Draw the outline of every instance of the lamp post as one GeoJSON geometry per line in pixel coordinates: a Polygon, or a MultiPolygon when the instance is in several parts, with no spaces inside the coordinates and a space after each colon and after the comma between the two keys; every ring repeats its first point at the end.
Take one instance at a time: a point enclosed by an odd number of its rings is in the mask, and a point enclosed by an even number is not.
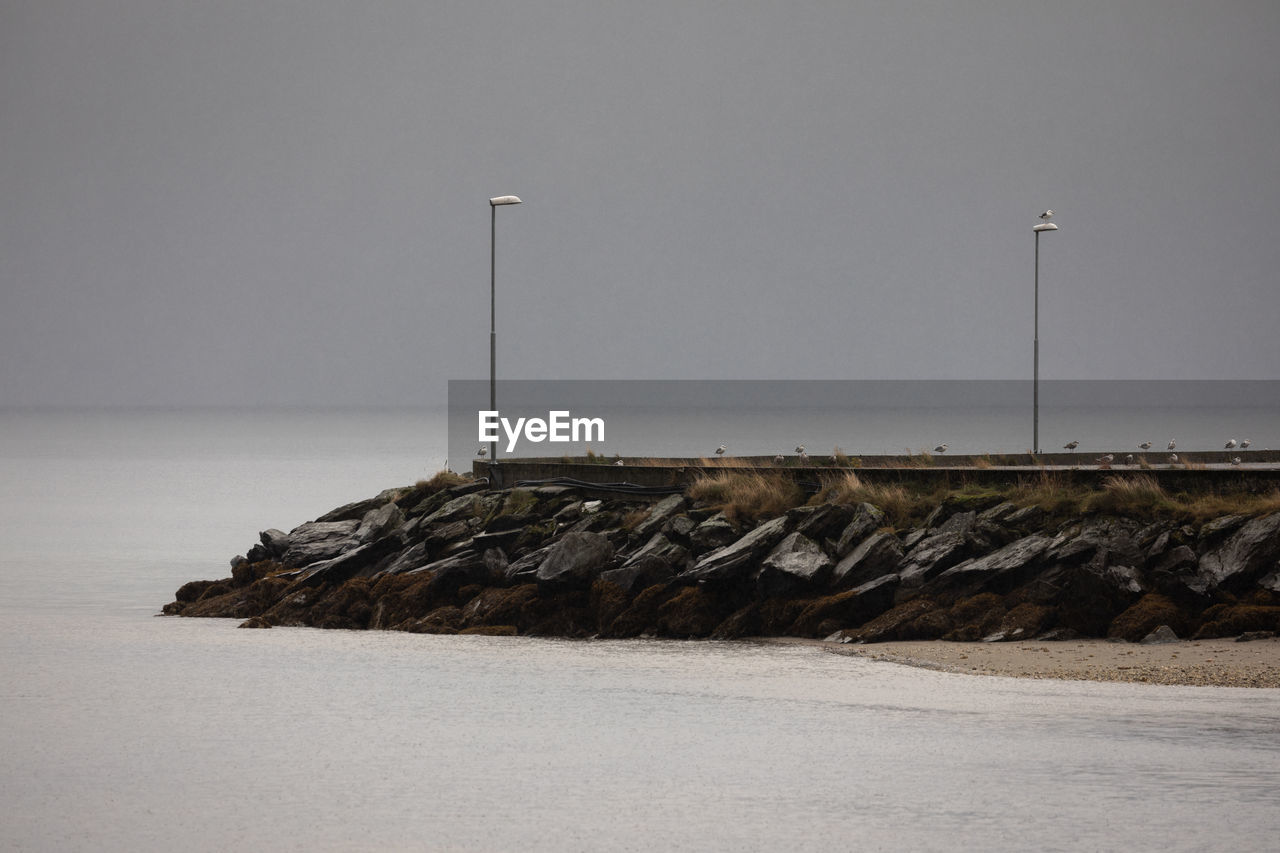
{"type": "MultiPolygon", "coordinates": [[[[513,205],[523,203],[519,197],[512,195],[493,197],[489,201],[491,208],[491,321],[490,344],[490,411],[497,411],[496,402],[496,211],[498,206],[513,205]]],[[[490,443],[489,458],[496,464],[498,452],[498,441],[490,443]]]]}
{"type": "Polygon", "coordinates": [[[1039,256],[1039,239],[1042,232],[1058,230],[1058,226],[1050,221],[1054,214],[1053,210],[1047,210],[1039,216],[1044,221],[1033,228],[1035,235],[1034,301],[1033,364],[1033,453],[1037,455],[1041,453],[1038,435],[1039,377],[1038,302],[1039,256]]]}

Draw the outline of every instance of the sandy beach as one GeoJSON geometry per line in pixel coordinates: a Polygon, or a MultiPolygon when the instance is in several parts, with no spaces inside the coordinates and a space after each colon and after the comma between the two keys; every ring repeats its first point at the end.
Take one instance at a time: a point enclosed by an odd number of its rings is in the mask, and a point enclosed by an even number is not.
{"type": "Polygon", "coordinates": [[[1146,645],[1098,639],[1040,642],[963,643],[939,641],[906,641],[859,645],[841,645],[817,642],[826,651],[961,674],[1143,683],[1169,685],[1279,688],[1280,684],[1280,637],[1243,642],[1225,639],[1146,645]]]}

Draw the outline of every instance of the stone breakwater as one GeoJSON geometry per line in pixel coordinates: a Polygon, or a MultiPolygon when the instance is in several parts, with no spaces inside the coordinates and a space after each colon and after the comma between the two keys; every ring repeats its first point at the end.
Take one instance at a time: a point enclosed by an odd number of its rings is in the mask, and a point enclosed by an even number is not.
{"type": "Polygon", "coordinates": [[[1280,513],[1222,516],[1200,524],[1096,514],[1064,519],[990,495],[946,497],[918,526],[892,528],[881,509],[869,503],[804,505],[760,521],[740,521],[680,494],[658,499],[545,486],[490,491],[480,482],[436,488],[424,483],[344,506],[290,531],[267,530],[246,554],[233,559],[231,578],[185,583],[164,614],[242,619],[242,627],[302,626],[440,633],[620,638],[641,636],[728,639],[750,636],[796,636],[847,642],[942,639],[976,641],[1109,637],[1133,641],[1178,637],[1213,638],[1280,629],[1280,513]]]}

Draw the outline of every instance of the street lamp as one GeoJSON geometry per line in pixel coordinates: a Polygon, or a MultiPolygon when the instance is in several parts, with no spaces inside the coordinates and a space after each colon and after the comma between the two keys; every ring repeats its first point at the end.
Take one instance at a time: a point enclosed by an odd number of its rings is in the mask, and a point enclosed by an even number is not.
{"type": "MultiPolygon", "coordinates": [[[[496,402],[496,211],[498,206],[513,205],[523,203],[519,197],[512,195],[493,197],[489,201],[491,208],[491,323],[490,346],[490,411],[497,411],[496,402]]],[[[498,441],[490,444],[489,458],[496,464],[498,452],[498,441]]]]}
{"type": "Polygon", "coordinates": [[[1038,306],[1039,250],[1039,237],[1042,232],[1058,230],[1058,226],[1050,221],[1054,214],[1054,210],[1047,210],[1039,216],[1044,221],[1033,228],[1035,235],[1034,314],[1034,332],[1033,336],[1034,356],[1033,379],[1033,453],[1039,455],[1041,451],[1038,438],[1039,372],[1038,306]]]}

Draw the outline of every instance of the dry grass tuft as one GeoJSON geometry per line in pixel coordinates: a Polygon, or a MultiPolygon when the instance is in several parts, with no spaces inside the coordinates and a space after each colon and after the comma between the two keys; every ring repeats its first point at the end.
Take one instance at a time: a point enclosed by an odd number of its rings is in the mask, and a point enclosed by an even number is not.
{"type": "Polygon", "coordinates": [[[718,506],[733,521],[757,519],[776,516],[804,502],[804,493],[790,477],[769,472],[732,470],[702,474],[685,492],[693,500],[718,506]]]}
{"type": "Polygon", "coordinates": [[[904,524],[928,511],[935,503],[935,494],[909,490],[901,484],[865,482],[854,471],[824,479],[823,486],[811,503],[869,503],[883,510],[887,519],[894,524],[904,524]]]}
{"type": "Polygon", "coordinates": [[[420,480],[415,484],[415,489],[431,493],[467,482],[468,478],[447,469],[442,469],[434,474],[430,479],[420,480]]]}
{"type": "Polygon", "coordinates": [[[1134,515],[1141,516],[1165,514],[1174,507],[1169,496],[1155,478],[1146,474],[1108,477],[1103,481],[1102,489],[1089,495],[1085,503],[1086,509],[1115,515],[1134,515]]]}

